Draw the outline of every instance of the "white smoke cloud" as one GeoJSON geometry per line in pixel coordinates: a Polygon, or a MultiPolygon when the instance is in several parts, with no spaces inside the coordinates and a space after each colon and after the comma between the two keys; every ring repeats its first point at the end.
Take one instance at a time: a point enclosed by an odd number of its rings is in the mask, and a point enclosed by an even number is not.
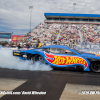
{"type": "Polygon", "coordinates": [[[12,52],[13,51],[8,49],[2,48],[0,50],[0,67],[3,68],[16,69],[20,70],[24,70],[37,71],[37,70],[40,71],[49,71],[53,69],[48,65],[44,64],[40,64],[40,62],[37,62],[33,64],[32,65],[31,61],[18,59],[20,58],[18,57],[14,57],[12,53],[12,52]]]}

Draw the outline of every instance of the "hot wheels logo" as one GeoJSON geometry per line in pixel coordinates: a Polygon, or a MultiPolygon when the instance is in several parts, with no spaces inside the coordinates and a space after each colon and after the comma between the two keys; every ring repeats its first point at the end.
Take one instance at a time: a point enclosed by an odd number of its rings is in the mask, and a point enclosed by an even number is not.
{"type": "Polygon", "coordinates": [[[72,56],[60,56],[54,55],[50,53],[51,54],[47,54],[46,52],[44,52],[46,57],[45,58],[47,61],[53,64],[58,65],[64,65],[77,64],[81,64],[85,66],[85,70],[87,68],[87,64],[86,60],[83,59],[83,58],[72,56]],[[48,58],[47,59],[47,57],[48,57],[48,58]]]}

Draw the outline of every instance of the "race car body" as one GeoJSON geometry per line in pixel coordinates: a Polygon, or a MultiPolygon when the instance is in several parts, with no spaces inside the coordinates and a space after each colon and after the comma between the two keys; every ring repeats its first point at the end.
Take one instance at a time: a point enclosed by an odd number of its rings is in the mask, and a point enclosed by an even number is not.
{"type": "Polygon", "coordinates": [[[13,55],[14,53],[15,55],[20,57],[20,59],[29,60],[31,60],[33,63],[37,61],[41,61],[40,62],[48,64],[55,68],[59,68],[74,67],[78,69],[80,69],[84,71],[87,71],[100,72],[100,57],[95,55],[95,54],[86,53],[78,51],[79,50],[72,49],[66,46],[56,45],[53,45],[49,46],[41,47],[39,48],[30,50],[18,51],[19,52],[13,51],[13,55]]]}

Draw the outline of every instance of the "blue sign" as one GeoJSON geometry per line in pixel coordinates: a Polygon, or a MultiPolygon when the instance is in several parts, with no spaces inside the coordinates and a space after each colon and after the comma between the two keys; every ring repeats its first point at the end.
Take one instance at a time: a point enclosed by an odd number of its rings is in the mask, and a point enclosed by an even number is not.
{"type": "Polygon", "coordinates": [[[0,33],[0,38],[12,39],[11,38],[11,33],[0,33]]]}

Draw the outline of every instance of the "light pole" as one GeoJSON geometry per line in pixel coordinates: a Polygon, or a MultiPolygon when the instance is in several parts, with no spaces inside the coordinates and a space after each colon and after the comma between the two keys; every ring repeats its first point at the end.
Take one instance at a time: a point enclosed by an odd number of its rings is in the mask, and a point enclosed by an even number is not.
{"type": "Polygon", "coordinates": [[[33,6],[29,6],[30,12],[30,33],[31,31],[31,19],[33,6]]]}
{"type": "Polygon", "coordinates": [[[75,7],[76,3],[73,3],[74,7],[74,14],[75,12],[75,7]]]}

